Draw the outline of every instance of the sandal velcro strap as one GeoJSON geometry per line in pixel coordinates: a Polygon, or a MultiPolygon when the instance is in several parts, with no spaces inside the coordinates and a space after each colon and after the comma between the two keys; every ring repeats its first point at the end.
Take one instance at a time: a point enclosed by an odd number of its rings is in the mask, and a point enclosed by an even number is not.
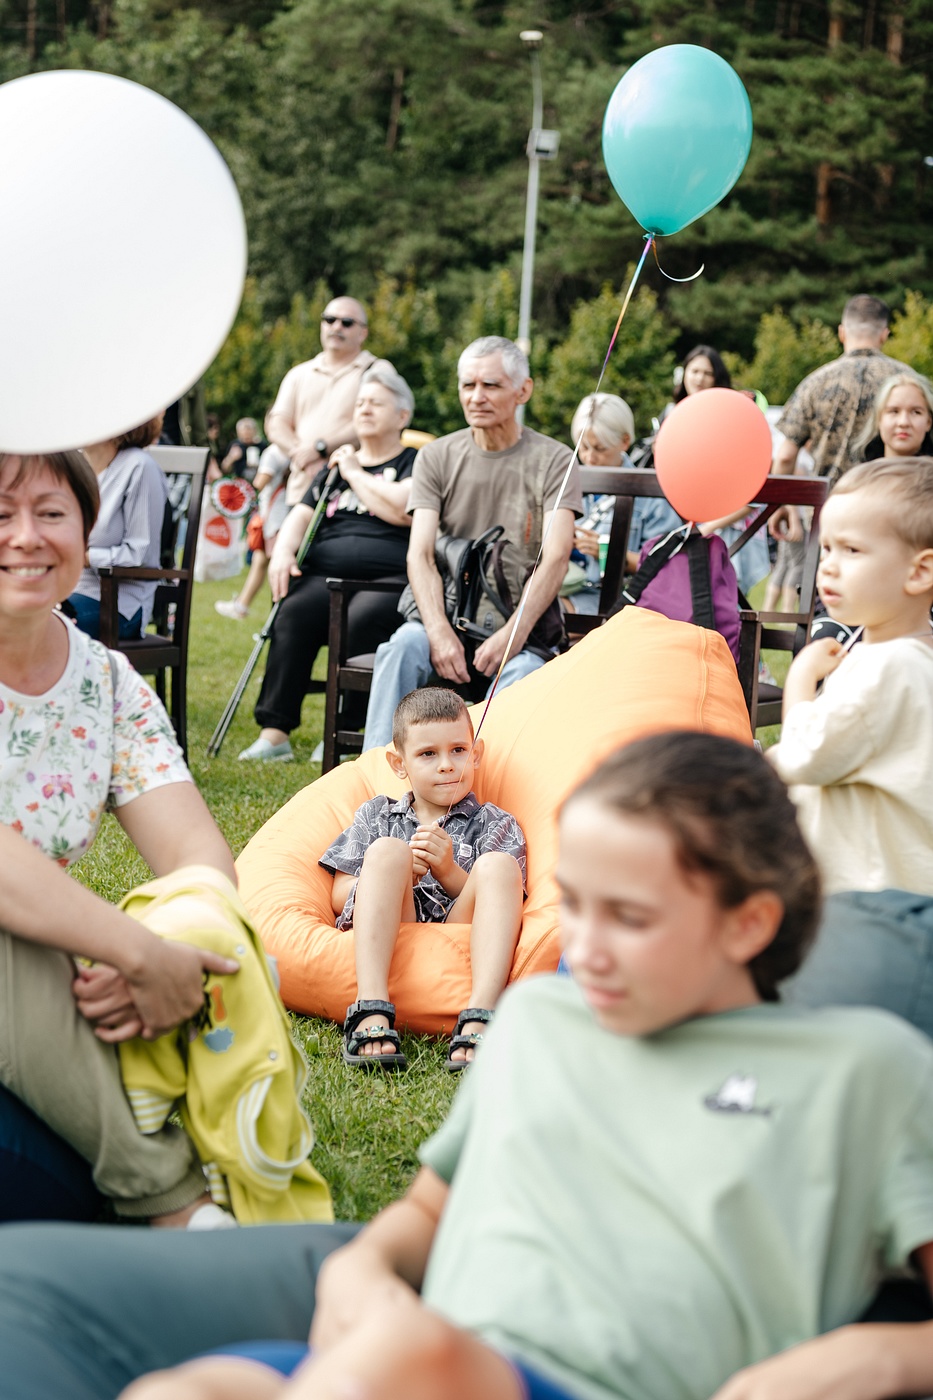
{"type": "Polygon", "coordinates": [[[445,1067],[450,1073],[458,1073],[468,1066],[472,1061],[465,1058],[454,1060],[452,1056],[455,1050],[475,1050],[484,1039],[483,1032],[475,1032],[464,1033],[463,1028],[467,1023],[479,1023],[487,1026],[493,1019],[493,1011],[483,1008],[467,1008],[459,1014],[449,1042],[448,1051],[445,1067]]]}
{"type": "Polygon", "coordinates": [[[460,1034],[464,1025],[471,1022],[477,1022],[488,1025],[492,1020],[494,1014],[492,1010],[481,1008],[469,1008],[460,1012],[453,1032],[454,1036],[460,1034]]]}
{"type": "Polygon", "coordinates": [[[396,1008],[394,1004],[388,1001],[376,999],[363,999],[352,1003],[347,1009],[344,1025],[344,1032],[353,1031],[368,1015],[380,1014],[386,1017],[390,1028],[394,1027],[396,1018],[396,1008]]]}
{"type": "Polygon", "coordinates": [[[374,1025],[363,1028],[354,1028],[349,1035],[347,1046],[349,1054],[356,1054],[362,1045],[375,1042],[390,1042],[398,1048],[400,1044],[400,1038],[398,1032],[383,1026],[374,1025]]]}
{"type": "Polygon", "coordinates": [[[450,1038],[449,1046],[449,1051],[460,1048],[474,1048],[483,1041],[484,1037],[482,1033],[476,1032],[471,1033],[454,1035],[450,1038]]]}
{"type": "Polygon", "coordinates": [[[362,999],[350,1005],[347,1010],[344,1026],[343,1060],[346,1064],[365,1069],[379,1068],[400,1070],[406,1068],[406,1057],[402,1051],[399,1034],[394,1028],[397,1007],[390,1002],[377,999],[362,999]],[[375,1053],[371,1055],[362,1055],[358,1052],[365,1045],[384,1042],[391,1044],[394,1048],[392,1053],[375,1053]],[[367,1018],[374,1015],[382,1015],[389,1023],[388,1027],[373,1024],[363,1025],[367,1018]]]}

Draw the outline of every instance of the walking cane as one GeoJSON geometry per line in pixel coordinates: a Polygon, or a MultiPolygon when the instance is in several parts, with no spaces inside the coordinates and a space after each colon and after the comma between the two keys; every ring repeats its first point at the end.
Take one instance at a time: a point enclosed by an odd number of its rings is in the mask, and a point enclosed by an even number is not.
{"type": "MultiPolygon", "coordinates": [[[[212,758],[218,756],[223,742],[271,632],[275,620],[284,599],[280,599],[273,606],[260,632],[254,635],[255,645],[233,692],[212,735],[207,748],[207,755],[212,758]]],[[[301,566],[314,539],[326,508],[328,496],[340,468],[336,464],[331,469],[321,489],[321,494],[296,555],[296,563],[301,566]]]]}

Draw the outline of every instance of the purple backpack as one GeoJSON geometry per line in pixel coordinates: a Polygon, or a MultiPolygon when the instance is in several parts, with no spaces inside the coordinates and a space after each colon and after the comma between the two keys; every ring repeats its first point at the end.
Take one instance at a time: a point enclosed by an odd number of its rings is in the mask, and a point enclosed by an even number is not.
{"type": "Polygon", "coordinates": [[[738,581],[726,545],[717,534],[706,538],[693,528],[688,536],[682,528],[647,541],[639,554],[639,569],[624,590],[611,615],[632,604],[656,611],[673,620],[689,622],[720,632],[738,663],[740,626],[738,581]]]}

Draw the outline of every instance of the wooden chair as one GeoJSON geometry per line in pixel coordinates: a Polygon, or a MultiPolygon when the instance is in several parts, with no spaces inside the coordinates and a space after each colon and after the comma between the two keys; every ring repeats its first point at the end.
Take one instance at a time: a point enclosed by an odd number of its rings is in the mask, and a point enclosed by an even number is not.
{"type": "MultiPolygon", "coordinates": [[[[768,476],[753,506],[758,507],[748,527],[728,549],[731,557],[766,523],[781,505],[809,506],[814,511],[804,562],[799,613],[765,612],[749,608],[740,612],[741,627],[738,672],[753,729],[781,721],[782,691],[778,686],[759,682],[759,666],[762,648],[798,652],[808,638],[816,600],[816,573],[819,555],[819,515],[828,490],[825,479],[786,476],[768,476]]],[[[616,497],[605,570],[597,614],[568,614],[564,620],[572,637],[578,637],[601,625],[621,594],[625,571],[625,553],[636,496],[664,496],[654,470],[581,467],[581,484],[585,494],[612,494],[616,497]]]]}
{"type": "MultiPolygon", "coordinates": [[[[346,703],[352,695],[368,696],[371,688],[375,653],[348,657],[348,607],[353,596],[360,591],[387,593],[400,597],[407,582],[405,576],[393,579],[371,580],[328,578],[327,583],[330,593],[327,678],[325,684],[325,708],[323,740],[322,774],[337,766],[342,756],[362,752],[363,734],[357,729],[347,727],[344,716],[346,703]]],[[[321,683],[313,683],[316,689],[321,683]]]]}
{"type": "Polygon", "coordinates": [[[775,684],[760,682],[759,672],[762,649],[782,650],[796,654],[808,640],[817,599],[816,575],[819,558],[819,517],[828,492],[827,479],[783,475],[767,477],[755,504],[761,506],[748,528],[730,547],[730,556],[734,555],[760,526],[766,523],[781,505],[811,507],[813,514],[806,545],[798,613],[744,609],[740,613],[741,624],[738,671],[749,712],[752,730],[781,722],[783,690],[775,684]]]}
{"type": "Polygon", "coordinates": [[[147,450],[165,473],[191,477],[191,488],[186,513],[174,520],[169,506],[162,538],[162,567],[114,566],[99,569],[101,590],[100,637],[105,646],[124,654],[139,673],[155,676],[155,690],[168,711],[179,743],[187,756],[186,676],[194,565],[205,475],[209,458],[208,449],[199,447],[154,447],[147,450]],[[118,636],[118,593],[121,580],[157,580],[151,631],[136,639],[121,640],[118,636]],[[176,568],[176,548],[183,519],[187,525],[180,564],[176,568]],[[166,697],[166,673],[171,673],[170,697],[166,697]]]}

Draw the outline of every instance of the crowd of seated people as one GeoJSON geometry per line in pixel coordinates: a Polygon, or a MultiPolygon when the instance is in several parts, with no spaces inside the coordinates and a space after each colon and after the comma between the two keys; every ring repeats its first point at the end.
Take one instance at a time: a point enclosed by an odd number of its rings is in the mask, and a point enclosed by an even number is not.
{"type": "MultiPolygon", "coordinates": [[[[859,635],[852,647],[827,635],[798,654],[787,678],[783,735],[767,761],[745,744],[688,732],[633,743],[603,765],[564,803],[556,871],[569,978],[540,978],[509,993],[485,1041],[493,1005],[464,1008],[447,1061],[466,1081],[407,1195],[363,1231],[320,1224],[202,1233],[225,1220],[189,1135],[168,1123],[143,1133],[123,1087],[117,1044],[164,1034],[204,1014],[203,978],[237,977],[236,961],[158,936],[69,879],[63,869],[91,847],[109,805],[158,878],[200,864],[235,887],[232,856],[196,790],[151,688],[95,640],[85,573],[137,536],[138,495],[104,515],[108,473],[122,465],[145,496],[139,461],[158,426],[74,453],[0,457],[0,816],[4,1018],[0,1022],[0,1159],[10,1220],[43,1214],[41,1178],[62,1182],[76,1153],[119,1216],[195,1232],[4,1229],[0,1257],[0,1368],[11,1396],[162,1397],[488,1396],[495,1400],[661,1400],[672,1393],[729,1400],[933,1394],[933,1319],[923,1286],[890,1316],[866,1310],[892,1270],[933,1283],[933,867],[933,802],[926,764],[933,759],[933,393],[925,379],[900,366],[879,380],[873,407],[830,449],[815,426],[827,403],[803,386],[784,414],[790,444],[807,408],[819,471],[837,479],[821,518],[820,594],[830,616],[859,635]],[[235,1342],[301,1341],[313,1316],[313,1359],[264,1346],[136,1379],[235,1342]],[[57,610],[67,597],[78,611],[78,631],[57,610]]],[[[277,535],[269,576],[280,610],[256,715],[263,733],[240,758],[287,760],[315,654],[326,638],[327,575],[408,575],[414,610],[406,617],[362,614],[358,649],[377,651],[365,747],[389,745],[401,699],[434,680],[462,687],[516,684],[557,652],[542,626],[566,581],[574,548],[592,593],[606,501],[583,501],[570,448],[518,424],[516,411],[534,392],[526,358],[512,342],[489,336],[465,348],[457,369],[465,427],[415,452],[400,440],[414,407],[408,385],[384,361],[358,366],[366,313],[345,297],[327,308],[339,363],[360,369],[351,423],[358,443],[329,444],[277,535]],[[438,532],[469,539],[503,525],[512,606],[466,642],[448,614],[434,547],[438,532]],[[321,525],[304,560],[298,549],[318,505],[321,525]],[[515,608],[540,549],[523,610],[515,608]]],[[[347,916],[367,969],[344,1050],[347,1064],[401,1068],[384,986],[386,934],[377,957],[352,919],[358,879],[365,909],[406,918],[408,888],[432,873],[450,906],[481,901],[443,826],[480,757],[457,709],[414,723],[457,732],[457,742],[396,742],[397,774],[411,784],[411,840],[370,830],[377,862],[333,865],[335,918],[347,916]]],[[[583,464],[623,466],[635,426],[622,398],[593,394],[580,405],[571,430],[583,464]]],[[[848,304],[840,375],[895,365],[851,330],[881,313],[848,304]]],[[[684,394],[723,384],[712,348],[700,345],[684,364],[684,394]]],[[[487,980],[495,1002],[515,919],[508,917],[487,980]]],[[[152,489],[149,536],[159,539],[166,497],[152,489]]],[[[125,624],[145,627],[144,599],[125,624]]]]}

